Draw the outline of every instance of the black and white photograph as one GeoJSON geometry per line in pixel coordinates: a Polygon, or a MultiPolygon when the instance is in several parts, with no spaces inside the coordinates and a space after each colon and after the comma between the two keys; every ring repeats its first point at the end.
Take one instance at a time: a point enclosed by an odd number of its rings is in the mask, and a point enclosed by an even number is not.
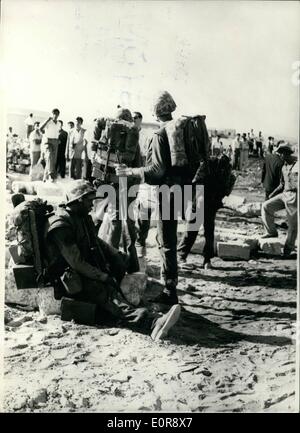
{"type": "Polygon", "coordinates": [[[300,301],[298,285],[298,183],[300,59],[300,1],[113,0],[1,0],[1,12],[1,178],[0,385],[0,412],[7,414],[35,413],[110,413],[105,431],[126,428],[142,431],[142,414],[153,414],[151,429],[192,428],[192,416],[201,413],[299,413],[299,388],[300,301]],[[165,425],[164,414],[172,414],[165,425]]]}

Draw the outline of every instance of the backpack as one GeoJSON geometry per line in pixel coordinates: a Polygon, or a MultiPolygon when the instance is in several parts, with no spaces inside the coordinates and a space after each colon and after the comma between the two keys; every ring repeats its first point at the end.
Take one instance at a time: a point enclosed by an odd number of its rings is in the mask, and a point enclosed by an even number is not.
{"type": "Polygon", "coordinates": [[[97,144],[94,142],[99,142],[99,141],[101,138],[102,133],[106,126],[106,119],[104,118],[99,118],[95,120],[95,124],[93,133],[94,139],[93,141],[95,144],[92,150],[97,150],[97,144]]]}
{"type": "Polygon", "coordinates": [[[52,215],[53,207],[46,202],[38,198],[35,200],[22,202],[15,207],[11,215],[11,220],[16,229],[17,244],[17,248],[12,255],[16,265],[30,265],[34,268],[37,286],[43,286],[46,282],[45,277],[46,273],[44,257],[45,257],[45,238],[48,225],[48,218],[52,215]]]}
{"type": "Polygon", "coordinates": [[[194,177],[200,164],[204,162],[205,166],[209,156],[209,138],[205,122],[206,116],[196,115],[198,116],[182,116],[175,120],[168,122],[165,128],[170,146],[171,161],[172,167],[187,167],[191,172],[193,177],[194,177]]]}
{"type": "Polygon", "coordinates": [[[114,163],[126,164],[129,168],[132,164],[136,156],[139,144],[139,132],[135,125],[129,122],[122,120],[115,121],[107,119],[105,121],[105,126],[103,129],[103,121],[100,119],[95,128],[94,133],[94,138],[98,138],[98,140],[93,150],[97,152],[92,163],[92,177],[107,182],[118,182],[118,178],[114,173],[114,163]],[[100,130],[101,128],[101,136],[99,137],[100,130]]]}
{"type": "Polygon", "coordinates": [[[115,153],[118,157],[118,162],[123,164],[130,165],[134,159],[137,149],[139,141],[139,132],[135,125],[129,122],[122,120],[116,121],[107,121],[105,130],[104,130],[100,141],[110,147],[111,153],[115,153]]]}

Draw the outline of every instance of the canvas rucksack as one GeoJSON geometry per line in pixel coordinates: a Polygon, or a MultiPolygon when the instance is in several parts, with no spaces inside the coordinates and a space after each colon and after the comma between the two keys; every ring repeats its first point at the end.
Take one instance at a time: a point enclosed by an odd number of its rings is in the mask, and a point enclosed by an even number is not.
{"type": "Polygon", "coordinates": [[[130,167],[131,166],[136,155],[139,142],[139,132],[135,125],[130,122],[122,120],[114,121],[107,119],[105,122],[105,128],[103,128],[103,123],[99,122],[97,131],[94,131],[94,137],[98,139],[95,150],[97,152],[93,160],[92,177],[100,179],[103,181],[113,182],[117,182],[118,178],[114,173],[114,166],[116,163],[125,164],[130,167]],[[99,132],[102,127],[100,139],[99,136],[99,132]],[[106,175],[108,171],[110,175],[106,175]]]}
{"type": "MultiPolygon", "coordinates": [[[[201,170],[205,170],[206,165],[209,155],[209,139],[205,121],[206,116],[196,115],[198,116],[182,116],[167,123],[165,129],[167,134],[170,147],[171,163],[173,167],[186,167],[191,171],[193,178],[201,165],[202,165],[201,170]]],[[[199,178],[201,177],[199,173],[199,178]]]]}
{"type": "Polygon", "coordinates": [[[16,229],[16,248],[11,251],[13,259],[16,265],[31,265],[34,269],[36,276],[36,280],[37,286],[42,286],[45,282],[45,263],[44,261],[45,237],[48,225],[48,218],[52,215],[53,207],[46,202],[38,198],[31,201],[23,201],[15,207],[11,215],[11,220],[16,229]]]}
{"type": "Polygon", "coordinates": [[[130,166],[136,154],[139,138],[139,132],[135,125],[131,123],[124,120],[120,120],[116,121],[106,121],[106,127],[102,134],[100,142],[109,146],[112,153],[118,155],[118,162],[125,164],[130,166]]]}

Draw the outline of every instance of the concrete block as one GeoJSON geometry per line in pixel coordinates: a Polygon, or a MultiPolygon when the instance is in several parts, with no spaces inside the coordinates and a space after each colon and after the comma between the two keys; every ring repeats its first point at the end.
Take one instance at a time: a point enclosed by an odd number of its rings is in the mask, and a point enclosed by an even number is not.
{"type": "Polygon", "coordinates": [[[145,291],[147,283],[147,275],[142,272],[138,272],[131,274],[126,274],[123,279],[120,286],[122,292],[126,300],[131,304],[137,307],[140,303],[145,291]]]}
{"type": "Polygon", "coordinates": [[[281,250],[283,247],[282,243],[280,242],[278,238],[270,238],[266,239],[259,239],[259,246],[261,250],[267,254],[274,255],[281,255],[281,250]]]}
{"type": "Polygon", "coordinates": [[[37,299],[38,307],[40,312],[42,316],[54,315],[55,314],[61,314],[61,300],[56,300],[54,297],[54,288],[52,287],[46,287],[48,288],[43,288],[38,290],[37,299]]]}
{"type": "Polygon", "coordinates": [[[219,257],[223,259],[249,260],[250,256],[250,247],[248,244],[237,241],[235,242],[218,242],[217,247],[217,252],[219,257]]]}
{"type": "MultiPolygon", "coordinates": [[[[192,248],[191,253],[196,254],[203,254],[203,252],[205,244],[205,238],[202,236],[198,236],[195,243],[192,248]]],[[[217,252],[217,244],[220,240],[220,236],[219,234],[215,234],[214,245],[214,250],[216,254],[217,252]]]]}
{"type": "Polygon", "coordinates": [[[16,284],[13,270],[10,266],[9,268],[5,270],[5,303],[11,303],[18,304],[26,306],[29,306],[33,308],[38,308],[38,299],[37,301],[38,293],[39,289],[34,289],[18,290],[16,284]]]}
{"type": "Polygon", "coordinates": [[[258,239],[254,237],[242,235],[240,233],[236,233],[231,231],[231,233],[229,232],[224,233],[220,233],[219,238],[220,241],[228,243],[233,242],[239,241],[239,242],[247,244],[250,246],[250,252],[254,252],[258,250],[259,244],[258,239]]]}

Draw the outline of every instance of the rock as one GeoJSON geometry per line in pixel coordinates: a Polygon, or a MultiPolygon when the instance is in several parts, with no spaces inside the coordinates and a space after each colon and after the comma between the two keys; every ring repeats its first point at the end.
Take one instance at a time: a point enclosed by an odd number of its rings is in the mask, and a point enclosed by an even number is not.
{"type": "Polygon", "coordinates": [[[28,401],[27,397],[21,396],[16,395],[14,398],[13,406],[12,406],[14,410],[19,410],[27,406],[27,401],[28,401]]]}
{"type": "Polygon", "coordinates": [[[47,200],[49,196],[54,197],[52,196],[64,198],[63,197],[64,193],[62,186],[58,183],[39,182],[36,187],[36,190],[37,196],[46,200],[47,200]]]}
{"type": "Polygon", "coordinates": [[[38,302],[37,298],[39,289],[30,289],[18,290],[16,285],[12,267],[5,270],[5,303],[9,303],[18,304],[26,306],[29,306],[33,308],[38,308],[38,302]]]}
{"type": "Polygon", "coordinates": [[[125,275],[121,283],[120,287],[124,296],[128,302],[135,306],[139,305],[145,291],[147,283],[147,276],[141,272],[130,274],[125,275]]]}
{"type": "Polygon", "coordinates": [[[203,374],[204,376],[208,377],[212,376],[212,374],[208,369],[204,369],[200,371],[199,372],[199,373],[197,371],[197,374],[203,374]]]}
{"type": "Polygon", "coordinates": [[[218,242],[217,247],[218,256],[223,259],[230,259],[249,260],[250,256],[250,247],[248,244],[237,241],[235,242],[218,242]]]}
{"type": "Polygon", "coordinates": [[[112,336],[118,335],[120,331],[119,329],[110,329],[108,332],[109,335],[112,336]]]}
{"type": "Polygon", "coordinates": [[[83,397],[82,400],[82,406],[87,408],[91,405],[90,404],[89,398],[83,397]]]}
{"type": "Polygon", "coordinates": [[[56,314],[60,315],[61,313],[61,300],[56,300],[54,297],[54,288],[52,287],[46,287],[48,288],[43,288],[38,290],[37,300],[38,306],[40,312],[42,317],[44,317],[50,315],[56,314]]]}
{"type": "Polygon", "coordinates": [[[43,388],[36,391],[31,399],[32,403],[35,405],[43,404],[47,402],[47,390],[43,388]]]}
{"type": "Polygon", "coordinates": [[[262,203],[260,202],[252,202],[254,203],[249,203],[239,207],[238,208],[237,210],[241,215],[250,217],[259,216],[261,215],[261,209],[262,203]]]}
{"type": "Polygon", "coordinates": [[[114,381],[122,383],[128,382],[131,378],[132,376],[129,375],[125,373],[121,372],[113,376],[111,380],[114,381]]]}
{"type": "Polygon", "coordinates": [[[260,239],[259,242],[259,246],[261,250],[267,254],[274,255],[281,255],[281,248],[283,247],[281,243],[278,239],[279,238],[268,238],[266,239],[260,239]]]}
{"type": "Polygon", "coordinates": [[[33,319],[32,316],[28,316],[26,315],[21,318],[16,319],[11,321],[7,323],[7,326],[12,327],[20,327],[23,323],[34,320],[33,319]]]}
{"type": "Polygon", "coordinates": [[[36,320],[36,322],[43,324],[46,324],[48,320],[47,317],[48,316],[46,316],[42,313],[36,320]]]}
{"type": "Polygon", "coordinates": [[[43,184],[43,182],[41,181],[14,181],[11,188],[14,193],[18,193],[20,192],[26,194],[32,195],[36,195],[39,187],[39,185],[43,184]]]}
{"type": "MultiPolygon", "coordinates": [[[[196,242],[195,242],[191,251],[191,253],[198,254],[203,254],[203,252],[205,244],[205,238],[203,237],[198,236],[196,242]]],[[[214,245],[215,254],[217,251],[217,244],[220,240],[220,236],[219,234],[215,234],[214,245]]]]}
{"type": "Polygon", "coordinates": [[[4,309],[4,323],[6,324],[14,320],[14,315],[15,315],[13,310],[5,306],[4,309]]]}
{"type": "Polygon", "coordinates": [[[246,203],[246,199],[245,197],[237,196],[232,194],[228,196],[226,196],[223,200],[223,202],[224,206],[232,209],[235,210],[239,207],[246,203]]]}

